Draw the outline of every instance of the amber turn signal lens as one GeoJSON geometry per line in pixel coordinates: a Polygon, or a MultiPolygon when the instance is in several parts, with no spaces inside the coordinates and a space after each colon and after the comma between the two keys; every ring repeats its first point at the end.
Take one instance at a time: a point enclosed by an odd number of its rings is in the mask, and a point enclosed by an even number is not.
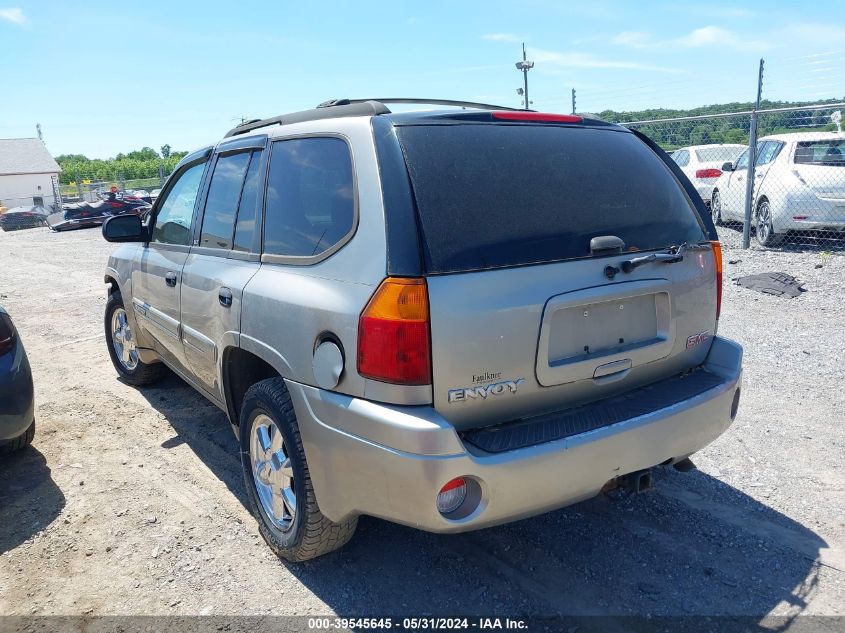
{"type": "Polygon", "coordinates": [[[722,249],[719,241],[710,241],[715,262],[716,282],[717,295],[716,298],[716,318],[718,319],[720,315],[721,307],[723,280],[723,268],[722,249]]]}
{"type": "Polygon", "coordinates": [[[362,313],[359,321],[357,366],[359,375],[388,383],[410,385],[425,385],[431,382],[429,311],[427,287],[424,278],[387,278],[380,285],[362,313]]]}

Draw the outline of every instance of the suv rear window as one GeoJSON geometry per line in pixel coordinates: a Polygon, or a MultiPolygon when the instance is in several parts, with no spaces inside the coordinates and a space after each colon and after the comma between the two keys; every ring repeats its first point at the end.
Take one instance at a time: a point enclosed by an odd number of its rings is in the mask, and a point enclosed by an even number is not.
{"type": "Polygon", "coordinates": [[[488,269],[589,257],[590,238],[603,235],[620,236],[629,251],[642,251],[706,239],[700,220],[679,183],[658,156],[632,134],[610,130],[554,126],[474,124],[397,127],[397,132],[409,171],[417,204],[428,273],[442,273],[488,269]]]}

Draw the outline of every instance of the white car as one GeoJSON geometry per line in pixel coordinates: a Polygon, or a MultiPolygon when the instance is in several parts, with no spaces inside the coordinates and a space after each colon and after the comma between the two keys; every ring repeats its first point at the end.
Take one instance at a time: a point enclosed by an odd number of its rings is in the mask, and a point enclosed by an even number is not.
{"type": "MultiPolygon", "coordinates": [[[[775,134],[758,139],[752,215],[757,241],[764,246],[775,246],[791,231],[836,231],[845,239],[845,134],[834,132],[775,134]]],[[[723,173],[714,187],[711,200],[711,210],[714,223],[743,222],[747,181],[748,155],[747,149],[735,163],[723,165],[723,173]]]]}
{"type": "Polygon", "coordinates": [[[724,163],[734,161],[748,147],[744,145],[732,144],[710,144],[685,147],[675,150],[670,157],[675,161],[692,183],[705,203],[709,205],[711,200],[713,187],[722,173],[721,168],[724,163]]]}

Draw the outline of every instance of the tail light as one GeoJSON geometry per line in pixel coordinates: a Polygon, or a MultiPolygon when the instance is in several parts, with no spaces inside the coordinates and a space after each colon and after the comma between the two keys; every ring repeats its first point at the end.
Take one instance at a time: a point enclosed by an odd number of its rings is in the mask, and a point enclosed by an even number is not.
{"type": "Polygon", "coordinates": [[[521,121],[578,123],[583,121],[582,117],[574,115],[543,113],[524,111],[496,111],[492,112],[493,118],[504,120],[521,121]]]}
{"type": "Polygon", "coordinates": [[[722,295],[723,279],[723,262],[721,244],[717,241],[710,241],[714,258],[716,275],[716,286],[717,290],[716,303],[716,318],[718,319],[720,315],[722,295]]]}
{"type": "Polygon", "coordinates": [[[721,170],[714,168],[710,168],[708,169],[700,169],[695,172],[695,177],[700,179],[711,178],[719,178],[722,174],[721,170]]]}
{"type": "Polygon", "coordinates": [[[6,314],[0,311],[0,357],[11,351],[14,345],[16,336],[16,331],[10,317],[6,314]]]}
{"type": "Polygon", "coordinates": [[[406,385],[423,385],[431,383],[430,336],[428,295],[425,280],[421,278],[395,278],[389,277],[381,283],[361,315],[359,322],[357,363],[358,373],[365,377],[384,382],[406,385]]]}

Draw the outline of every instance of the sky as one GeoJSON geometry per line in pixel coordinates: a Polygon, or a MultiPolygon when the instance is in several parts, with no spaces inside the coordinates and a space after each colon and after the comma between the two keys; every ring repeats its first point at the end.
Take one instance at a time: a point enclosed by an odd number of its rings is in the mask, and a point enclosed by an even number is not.
{"type": "Polygon", "coordinates": [[[100,159],[147,146],[188,150],[214,142],[242,118],[261,118],[312,107],[328,99],[402,96],[460,99],[520,107],[522,75],[515,67],[523,41],[535,66],[529,73],[529,97],[535,110],[569,113],[573,87],[579,112],[693,106],[755,99],[759,59],[765,58],[763,98],[778,100],[845,99],[845,1],[805,2],[773,0],[726,3],[593,0],[578,3],[552,0],[384,2],[356,1],[287,2],[162,0],[90,2],[0,0],[0,138],[33,137],[38,122],[52,154],[77,153],[100,159]]]}

